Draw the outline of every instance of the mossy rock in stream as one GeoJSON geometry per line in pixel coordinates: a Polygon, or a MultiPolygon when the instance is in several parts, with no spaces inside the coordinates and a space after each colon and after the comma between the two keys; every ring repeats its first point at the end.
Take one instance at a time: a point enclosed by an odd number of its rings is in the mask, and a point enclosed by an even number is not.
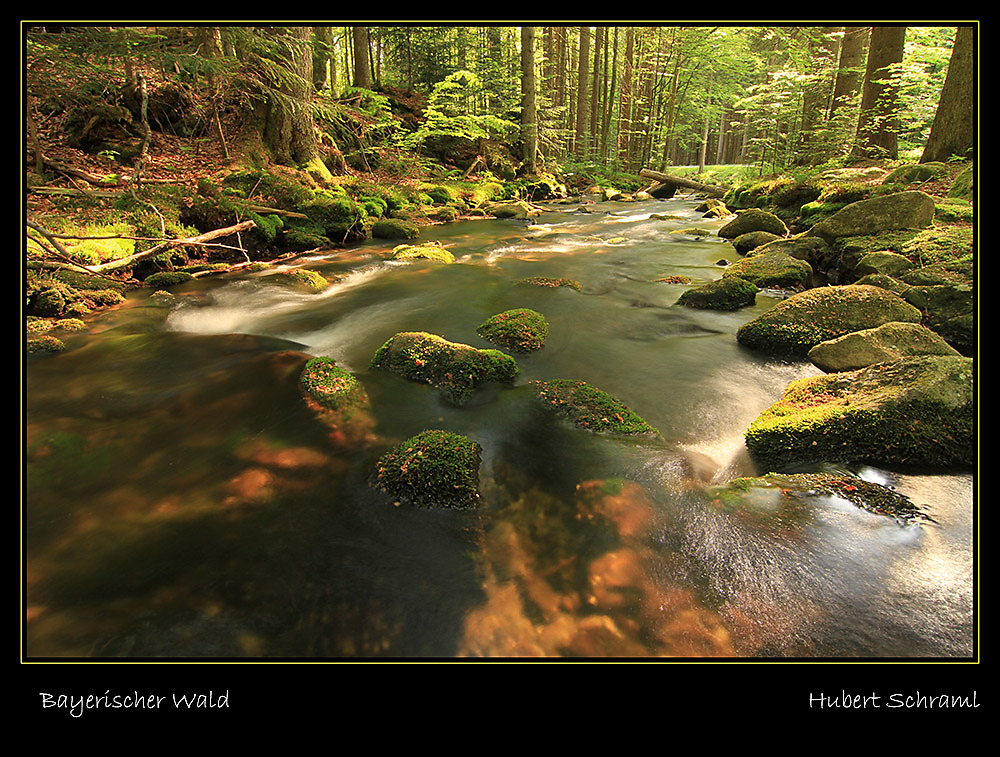
{"type": "Polygon", "coordinates": [[[479,444],[462,435],[442,430],[426,430],[393,447],[379,459],[369,480],[371,486],[387,493],[400,504],[434,508],[467,508],[477,505],[480,499],[478,488],[482,449],[479,444]]]}
{"type": "Polygon", "coordinates": [[[340,411],[348,411],[368,405],[368,397],[366,391],[356,377],[345,369],[337,365],[333,359],[328,357],[315,357],[307,362],[300,377],[300,384],[306,395],[324,408],[340,411]]]}
{"type": "Polygon", "coordinates": [[[678,304],[691,308],[730,311],[755,304],[758,287],[749,281],[737,276],[726,276],[721,279],[696,288],[685,291],[678,300],[678,304]]]}
{"type": "Polygon", "coordinates": [[[318,293],[324,291],[330,284],[329,280],[317,272],[303,268],[294,268],[274,273],[275,281],[310,293],[318,293]]]}
{"type": "Polygon", "coordinates": [[[542,314],[527,308],[515,308],[492,316],[477,328],[477,332],[481,337],[498,346],[517,352],[529,352],[542,348],[548,335],[548,324],[542,314]]]}
{"type": "Polygon", "coordinates": [[[377,350],[370,363],[370,368],[390,371],[409,380],[434,386],[452,403],[461,405],[468,401],[475,389],[488,382],[512,384],[519,371],[516,361],[511,357],[495,349],[478,349],[466,344],[451,342],[437,335],[424,332],[402,332],[394,335],[377,350]]]}
{"type": "Polygon", "coordinates": [[[516,283],[537,286],[547,288],[552,288],[567,287],[576,291],[582,291],[582,286],[580,282],[572,279],[564,278],[534,277],[519,279],[516,283]]]}
{"type": "Polygon", "coordinates": [[[406,261],[424,259],[444,263],[453,263],[455,259],[452,253],[445,248],[438,242],[429,242],[424,244],[412,245],[399,245],[392,250],[392,260],[406,261]]]}
{"type": "Polygon", "coordinates": [[[376,222],[372,227],[372,234],[373,238],[382,239],[416,239],[419,235],[419,228],[415,223],[403,219],[389,218],[383,218],[376,222]]]}
{"type": "Polygon", "coordinates": [[[800,379],[789,384],[780,400],[765,411],[746,429],[745,440],[749,452],[767,468],[778,471],[797,466],[827,462],[868,463],[873,465],[972,468],[976,459],[974,363],[972,358],[938,355],[910,357],[891,362],[878,363],[859,370],[800,379]]]}
{"type": "Polygon", "coordinates": [[[657,435],[659,431],[615,397],[581,380],[558,379],[532,382],[538,404],[545,410],[567,418],[580,428],[599,433],[657,435]]]}
{"type": "Polygon", "coordinates": [[[891,321],[920,323],[922,312],[896,294],[880,287],[864,285],[844,285],[805,290],[781,301],[757,318],[741,326],[737,333],[737,341],[743,346],[769,354],[805,357],[810,349],[821,342],[853,332],[876,327],[891,321]]]}
{"type": "Polygon", "coordinates": [[[778,250],[744,258],[736,261],[723,273],[724,278],[737,277],[745,280],[760,288],[772,288],[787,289],[802,288],[813,274],[813,269],[810,263],[787,254],[778,250]]]}

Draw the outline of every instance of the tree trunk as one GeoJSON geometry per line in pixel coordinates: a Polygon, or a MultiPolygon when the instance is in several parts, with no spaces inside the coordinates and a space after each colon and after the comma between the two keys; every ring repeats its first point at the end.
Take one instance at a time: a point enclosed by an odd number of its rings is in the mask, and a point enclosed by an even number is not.
{"type": "Polygon", "coordinates": [[[320,91],[327,87],[329,82],[328,71],[331,58],[330,53],[332,46],[332,36],[331,27],[323,26],[313,27],[314,36],[313,63],[313,75],[312,80],[315,91],[320,91]]]}
{"type": "Polygon", "coordinates": [[[581,26],[579,30],[579,43],[576,120],[575,154],[580,157],[585,156],[588,150],[588,128],[589,102],[588,93],[589,78],[590,36],[588,27],[581,26]]]}
{"type": "Polygon", "coordinates": [[[902,63],[906,26],[877,26],[872,29],[870,46],[864,84],[862,90],[862,101],[855,145],[854,156],[861,157],[896,159],[898,155],[897,118],[896,111],[898,96],[898,73],[895,69],[902,63]]]}
{"type": "Polygon", "coordinates": [[[727,191],[719,187],[708,185],[688,179],[648,169],[642,169],[639,173],[640,177],[648,178],[664,184],[670,184],[698,190],[716,197],[722,197],[727,191]]]}
{"type": "Polygon", "coordinates": [[[838,69],[828,117],[833,118],[835,112],[840,108],[851,103],[860,90],[861,86],[870,31],[869,27],[847,26],[844,30],[840,51],[838,69]]]}
{"type": "Polygon", "coordinates": [[[920,162],[946,161],[953,155],[965,158],[970,156],[975,146],[975,118],[974,109],[976,97],[975,44],[975,28],[969,26],[958,27],[946,77],[929,137],[920,162]]]}
{"type": "Polygon", "coordinates": [[[291,75],[287,84],[281,88],[280,93],[269,96],[264,133],[264,140],[273,159],[279,163],[304,166],[324,180],[332,179],[321,160],[311,107],[312,72],[311,27],[289,27],[285,32],[285,53],[281,61],[291,75]]]}
{"type": "Polygon", "coordinates": [[[364,89],[371,89],[371,72],[369,56],[368,28],[364,26],[353,26],[352,31],[354,54],[354,64],[353,69],[354,77],[353,86],[364,89]]]}
{"type": "Polygon", "coordinates": [[[633,93],[632,89],[633,83],[634,30],[631,26],[626,28],[626,39],[620,90],[620,101],[618,125],[618,137],[619,159],[623,165],[628,165],[628,160],[631,147],[631,120],[633,93]]]}
{"type": "Polygon", "coordinates": [[[523,160],[525,173],[529,175],[537,174],[536,159],[538,143],[537,136],[535,63],[534,59],[535,27],[525,26],[521,28],[521,81],[522,97],[521,126],[523,145],[523,160]]]}

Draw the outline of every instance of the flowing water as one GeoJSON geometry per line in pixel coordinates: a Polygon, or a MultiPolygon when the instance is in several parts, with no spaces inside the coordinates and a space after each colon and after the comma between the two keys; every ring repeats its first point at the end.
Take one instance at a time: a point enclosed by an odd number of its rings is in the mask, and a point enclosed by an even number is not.
{"type": "Polygon", "coordinates": [[[456,256],[455,264],[387,262],[391,244],[375,242],[294,261],[339,281],[319,295],[274,285],[266,273],[203,278],[175,290],[176,302],[166,307],[136,292],[126,306],[93,318],[86,333],[67,337],[66,353],[32,359],[26,371],[26,646],[29,657],[264,658],[551,656],[887,658],[967,658],[974,653],[974,476],[863,471],[864,477],[894,486],[935,519],[904,526],[834,498],[814,498],[806,516],[781,525],[705,506],[704,486],[757,472],[744,451],[742,432],[796,378],[820,374],[810,363],[768,359],[737,346],[736,329],[777,302],[777,293],[760,293],[755,306],[735,312],[697,311],[674,305],[686,286],[656,280],[681,274],[697,285],[721,276],[720,259],[736,256],[687,198],[552,209],[531,222],[482,220],[425,228],[422,240],[441,240],[456,256]],[[514,387],[486,386],[461,408],[447,403],[433,388],[367,368],[376,349],[397,331],[430,331],[453,341],[489,348],[475,331],[488,316],[515,307],[530,307],[545,315],[551,331],[543,349],[517,357],[520,373],[514,387]],[[474,511],[400,507],[366,483],[374,462],[388,447],[429,427],[457,431],[482,445],[481,503],[474,511]],[[657,439],[601,436],[537,415],[527,381],[580,378],[618,397],[661,432],[657,439]],[[351,433],[333,432],[306,405],[296,382],[308,356],[330,356],[359,377],[372,400],[370,424],[351,433]],[[583,291],[527,285],[518,280],[535,276],[578,279],[583,291]],[[696,226],[711,236],[676,232],[696,226]]]}

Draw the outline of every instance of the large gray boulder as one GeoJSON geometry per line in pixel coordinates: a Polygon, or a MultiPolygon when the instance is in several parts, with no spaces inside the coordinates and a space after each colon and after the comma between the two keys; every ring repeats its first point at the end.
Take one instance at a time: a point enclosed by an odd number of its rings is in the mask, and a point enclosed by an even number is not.
{"type": "Polygon", "coordinates": [[[859,201],[846,206],[833,215],[817,223],[806,233],[810,236],[817,236],[829,242],[839,238],[875,234],[888,230],[925,228],[930,225],[934,216],[934,199],[927,194],[917,191],[905,191],[859,201]]]}
{"type": "Polygon", "coordinates": [[[735,276],[746,280],[760,288],[794,289],[803,287],[814,271],[808,262],[798,259],[779,251],[766,254],[743,258],[733,263],[724,273],[724,277],[735,276]]]}
{"type": "Polygon", "coordinates": [[[891,321],[920,323],[922,312],[895,293],[880,287],[864,285],[843,285],[810,289],[796,294],[780,302],[757,318],[743,325],[737,332],[737,341],[746,347],[771,354],[805,357],[811,348],[822,342],[853,332],[876,327],[891,321]]]}
{"type": "Polygon", "coordinates": [[[922,324],[897,322],[890,322],[876,328],[854,332],[816,345],[808,353],[809,360],[826,373],[856,370],[877,363],[898,360],[906,357],[920,355],[949,355],[956,356],[960,354],[939,335],[922,324]]]}
{"type": "Polygon", "coordinates": [[[784,222],[774,214],[758,208],[752,208],[738,213],[736,217],[718,230],[717,236],[728,239],[734,239],[744,234],[756,231],[766,231],[781,237],[787,236],[788,230],[784,222]]]}

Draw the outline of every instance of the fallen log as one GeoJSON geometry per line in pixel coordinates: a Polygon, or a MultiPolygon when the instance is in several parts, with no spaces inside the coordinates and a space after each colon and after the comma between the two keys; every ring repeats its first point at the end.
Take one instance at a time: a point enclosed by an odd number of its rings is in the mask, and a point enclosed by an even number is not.
{"type": "Polygon", "coordinates": [[[127,267],[136,262],[156,255],[171,247],[202,244],[216,238],[232,235],[255,227],[256,225],[251,219],[231,226],[217,229],[192,237],[168,240],[160,243],[149,249],[126,258],[119,259],[96,265],[86,266],[89,271],[96,273],[101,273],[111,270],[127,267]]]}
{"type": "Polygon", "coordinates": [[[670,184],[700,191],[715,197],[721,197],[726,193],[726,189],[700,183],[692,180],[647,169],[641,169],[639,173],[641,177],[652,179],[663,184],[670,184]]]}

